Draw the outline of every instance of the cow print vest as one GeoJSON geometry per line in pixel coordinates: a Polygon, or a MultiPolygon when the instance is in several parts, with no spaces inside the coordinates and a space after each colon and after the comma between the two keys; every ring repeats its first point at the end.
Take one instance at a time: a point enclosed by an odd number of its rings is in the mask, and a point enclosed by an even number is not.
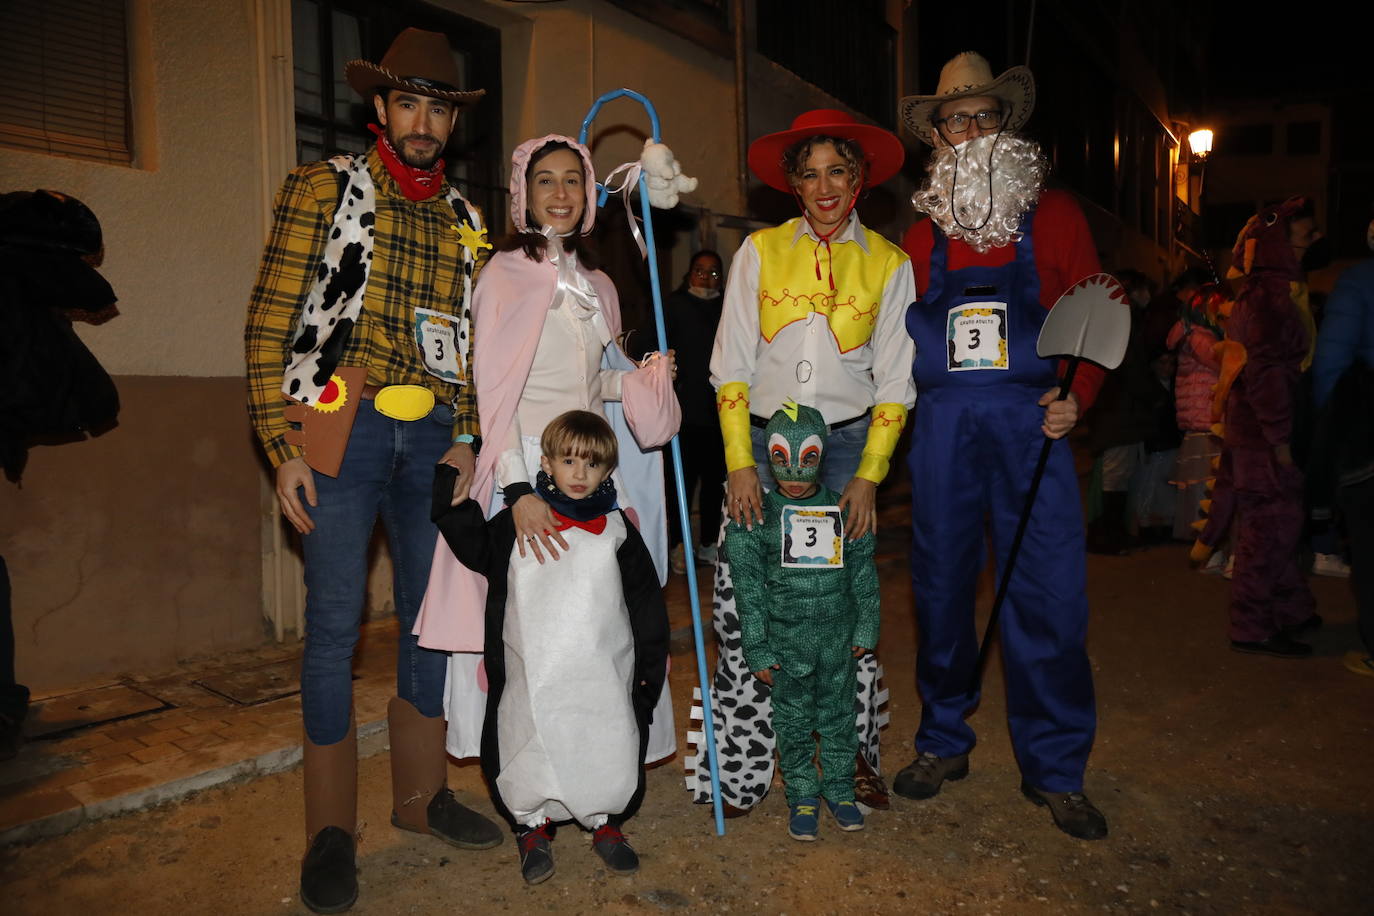
{"type": "MultiPolygon", "coordinates": [[[[376,196],[366,157],[338,156],[329,160],[329,165],[347,180],[337,202],[332,227],[312,286],[305,299],[291,343],[292,358],[283,375],[282,393],[303,404],[314,404],[334,373],[360,312],[373,258],[376,196]]],[[[463,245],[464,275],[457,341],[466,342],[470,335],[470,307],[476,248],[463,245]]],[[[456,189],[450,188],[446,196],[458,219],[469,223],[476,232],[483,231],[479,213],[456,189]]],[[[459,347],[460,359],[465,359],[465,347],[459,347]]],[[[461,371],[467,377],[465,364],[461,371]]]]}

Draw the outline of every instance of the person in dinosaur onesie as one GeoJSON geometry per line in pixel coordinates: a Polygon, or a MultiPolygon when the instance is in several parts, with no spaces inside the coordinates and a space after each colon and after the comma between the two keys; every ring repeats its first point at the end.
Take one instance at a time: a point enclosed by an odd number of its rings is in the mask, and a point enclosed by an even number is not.
{"type": "Polygon", "coordinates": [[[772,415],[764,430],[770,469],[777,485],[765,494],[761,522],[726,526],[725,551],[732,566],[744,659],[755,676],[772,687],[773,723],[789,810],[789,834],[798,841],[815,839],[820,795],[842,830],[862,830],[865,818],[856,804],[853,784],[859,740],[853,713],[858,660],[876,646],[880,625],[880,606],[872,530],[852,541],[846,541],[848,512],[838,506],[841,494],[821,484],[820,468],[829,427],[818,410],[789,401],[772,415]],[[820,776],[813,762],[813,731],[820,735],[820,776]]]}
{"type": "Polygon", "coordinates": [[[1223,447],[1215,492],[1231,495],[1224,510],[1214,498],[1201,541],[1213,545],[1234,512],[1235,562],[1229,611],[1231,648],[1236,651],[1290,658],[1310,657],[1313,648],[1293,637],[1321,625],[1314,599],[1299,568],[1297,548],[1304,521],[1303,474],[1293,461],[1291,446],[1297,382],[1313,343],[1303,263],[1306,253],[1318,236],[1310,206],[1303,197],[1293,197],[1277,206],[1267,207],[1249,220],[1236,241],[1230,277],[1241,280],[1226,326],[1217,401],[1221,407],[1223,447]]]}

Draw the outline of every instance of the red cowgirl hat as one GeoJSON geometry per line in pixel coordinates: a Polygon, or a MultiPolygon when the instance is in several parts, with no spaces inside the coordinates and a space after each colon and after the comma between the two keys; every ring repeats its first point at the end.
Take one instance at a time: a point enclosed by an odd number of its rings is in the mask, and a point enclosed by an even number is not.
{"type": "Polygon", "coordinates": [[[833,109],[815,109],[795,117],[790,129],[766,135],[755,140],[748,149],[748,164],[751,172],[761,181],[773,188],[790,194],[792,190],[782,166],[783,152],[794,143],[816,136],[828,136],[851,140],[859,144],[869,165],[868,186],[876,186],[896,175],[904,162],[905,150],[896,135],[880,127],[859,122],[846,112],[833,109]]]}

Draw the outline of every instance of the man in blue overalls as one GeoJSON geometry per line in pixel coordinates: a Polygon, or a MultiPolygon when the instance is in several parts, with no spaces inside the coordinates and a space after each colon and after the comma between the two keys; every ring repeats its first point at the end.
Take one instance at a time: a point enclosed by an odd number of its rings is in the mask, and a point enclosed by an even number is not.
{"type": "Polygon", "coordinates": [[[946,63],[935,95],[903,99],[902,118],[913,133],[934,147],[927,180],[913,200],[930,218],[914,225],[903,240],[916,272],[918,300],[907,312],[906,326],[915,343],[914,374],[918,392],[909,462],[913,483],[913,580],[919,630],[918,683],[924,706],[916,740],[918,757],[895,778],[893,791],[915,800],[935,796],[944,781],[964,778],[976,736],[964,719],[979,702],[972,680],[979,645],[974,620],[975,583],[984,565],[984,528],[987,521],[999,567],[1004,563],[1044,437],[1056,439],[1004,603],[1001,629],[1010,731],[1027,798],[1050,807],[1059,828],[1080,839],[1099,839],[1108,833],[1105,818],[1082,793],[1084,772],[1095,731],[1095,700],[1085,641],[1088,609],[1085,591],[1084,535],[1076,477],[1066,435],[1101,383],[1102,371],[1083,365],[1067,400],[1057,401],[1057,365],[1036,355],[1036,341],[1049,307],[1078,280],[1100,269],[1081,209],[1067,193],[1042,190],[1046,164],[1036,144],[1012,132],[1024,124],[1034,103],[1034,81],[1028,68],[1014,67],[994,80],[988,62],[969,52],[946,63]]]}

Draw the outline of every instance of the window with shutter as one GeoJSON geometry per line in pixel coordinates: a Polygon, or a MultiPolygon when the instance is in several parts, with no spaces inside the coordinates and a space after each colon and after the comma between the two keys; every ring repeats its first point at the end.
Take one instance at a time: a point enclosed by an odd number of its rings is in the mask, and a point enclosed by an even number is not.
{"type": "Polygon", "coordinates": [[[47,154],[123,164],[131,163],[129,120],[128,64],[125,0],[43,0],[39,2],[0,2],[0,85],[5,86],[6,102],[0,109],[0,146],[47,154]]]}

